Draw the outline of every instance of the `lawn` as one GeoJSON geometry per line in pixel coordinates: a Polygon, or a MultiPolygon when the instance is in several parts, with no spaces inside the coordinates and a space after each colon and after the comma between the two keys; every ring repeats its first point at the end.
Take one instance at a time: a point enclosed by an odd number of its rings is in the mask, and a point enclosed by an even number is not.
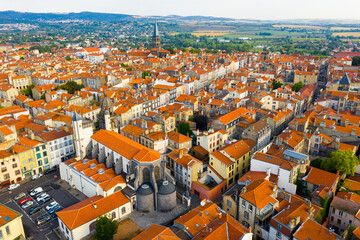
{"type": "Polygon", "coordinates": [[[332,35],[334,36],[347,37],[360,37],[360,32],[334,32],[332,35]]]}
{"type": "Polygon", "coordinates": [[[142,230],[138,225],[129,218],[127,218],[120,222],[118,226],[118,231],[114,236],[114,240],[129,240],[133,238],[141,232],[142,230]]]}

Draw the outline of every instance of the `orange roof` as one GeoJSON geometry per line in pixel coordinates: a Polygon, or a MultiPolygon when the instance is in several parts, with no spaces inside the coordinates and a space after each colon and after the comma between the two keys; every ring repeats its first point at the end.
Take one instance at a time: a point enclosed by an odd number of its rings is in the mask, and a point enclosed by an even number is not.
{"type": "Polygon", "coordinates": [[[175,131],[172,131],[167,134],[167,135],[169,139],[176,142],[180,144],[183,143],[190,141],[191,141],[191,138],[179,133],[175,131]]]}
{"type": "Polygon", "coordinates": [[[134,240],[182,240],[176,236],[169,228],[159,225],[153,224],[138,235],[135,237],[131,239],[134,240]]]}
{"type": "Polygon", "coordinates": [[[91,138],[95,140],[114,151],[125,157],[130,160],[136,160],[140,162],[152,162],[160,159],[161,155],[160,153],[154,150],[148,148],[116,132],[104,130],[102,129],[95,133],[91,138]]]}
{"type": "Polygon", "coordinates": [[[309,218],[297,229],[293,236],[294,236],[295,239],[302,240],[314,239],[319,240],[343,240],[343,238],[342,238],[333,232],[321,225],[309,218]]]}
{"type": "Polygon", "coordinates": [[[220,209],[215,203],[211,202],[207,202],[204,200],[202,201],[205,203],[202,207],[201,205],[190,211],[185,214],[174,221],[174,224],[181,225],[185,226],[188,232],[193,236],[194,236],[199,233],[202,229],[218,217],[218,216],[221,212],[220,209]]]}
{"type": "Polygon", "coordinates": [[[338,175],[313,167],[312,166],[309,172],[303,179],[305,181],[313,184],[317,186],[321,186],[319,185],[325,186],[331,189],[332,189],[335,187],[339,177],[338,175]]]}
{"type": "Polygon", "coordinates": [[[104,198],[103,196],[95,196],[73,205],[56,213],[60,220],[71,230],[81,226],[86,223],[90,221],[94,220],[98,217],[109,212],[114,209],[118,208],[131,201],[120,191],[118,191],[104,198]]]}
{"type": "Polygon", "coordinates": [[[0,222],[0,227],[8,223],[14,219],[23,215],[19,213],[0,203],[0,211],[1,215],[0,222]]]}
{"type": "Polygon", "coordinates": [[[255,180],[245,187],[246,188],[246,192],[245,193],[241,193],[240,196],[241,197],[254,205],[260,210],[262,209],[269,204],[275,205],[275,204],[279,202],[273,197],[274,189],[274,184],[267,180],[255,180]]]}
{"type": "Polygon", "coordinates": [[[225,214],[219,214],[219,217],[217,218],[212,222],[204,229],[193,238],[193,240],[199,240],[228,239],[235,240],[242,239],[243,235],[250,232],[249,229],[246,228],[228,214],[227,213],[225,214]],[[208,230],[211,229],[211,231],[208,230]]]}
{"type": "Polygon", "coordinates": [[[249,110],[248,110],[244,108],[239,108],[226,114],[218,118],[218,120],[224,124],[226,124],[240,117],[249,113],[249,110]]]}
{"type": "Polygon", "coordinates": [[[293,168],[293,167],[297,165],[297,164],[281,158],[267,154],[265,154],[261,152],[258,152],[251,158],[266,162],[274,164],[279,166],[280,168],[291,171],[293,168]]]}

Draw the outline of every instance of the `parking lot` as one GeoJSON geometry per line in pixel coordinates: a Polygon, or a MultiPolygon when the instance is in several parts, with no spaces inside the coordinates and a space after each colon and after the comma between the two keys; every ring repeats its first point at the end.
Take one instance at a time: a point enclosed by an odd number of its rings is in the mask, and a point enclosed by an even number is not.
{"type": "Polygon", "coordinates": [[[50,215],[45,209],[46,206],[53,201],[55,201],[63,208],[68,207],[80,201],[69,193],[66,189],[62,188],[57,184],[55,183],[58,178],[58,172],[52,174],[46,175],[39,179],[28,182],[24,184],[20,183],[20,187],[17,188],[10,192],[8,191],[6,192],[2,190],[0,194],[0,201],[6,205],[24,215],[22,219],[25,233],[28,239],[59,239],[56,235],[52,230],[58,227],[57,217],[53,218],[50,215]],[[32,197],[29,194],[29,190],[37,187],[42,187],[43,189],[52,199],[48,202],[42,205],[42,209],[38,212],[33,214],[34,215],[29,215],[29,210],[35,206],[39,206],[39,203],[32,197]],[[31,197],[34,204],[26,209],[20,208],[22,207],[18,203],[21,199],[31,197]],[[40,226],[36,226],[35,221],[38,218],[45,215],[46,216],[50,216],[50,220],[42,225],[40,226]],[[14,198],[17,195],[22,192],[26,193],[26,196],[19,199],[15,201],[14,198]]]}

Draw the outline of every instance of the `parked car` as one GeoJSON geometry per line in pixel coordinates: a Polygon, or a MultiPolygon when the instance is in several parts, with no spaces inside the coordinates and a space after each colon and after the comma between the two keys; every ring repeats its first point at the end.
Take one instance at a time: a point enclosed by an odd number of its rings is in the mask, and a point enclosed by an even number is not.
{"type": "Polygon", "coordinates": [[[40,217],[35,220],[36,225],[39,226],[49,221],[50,220],[50,216],[48,215],[44,215],[40,217]]]}
{"type": "Polygon", "coordinates": [[[63,209],[62,207],[56,209],[55,210],[51,215],[52,219],[53,218],[57,217],[56,212],[57,212],[63,209]]]}
{"type": "Polygon", "coordinates": [[[45,207],[46,210],[48,211],[54,207],[54,206],[59,205],[56,201],[54,201],[52,202],[45,207]]]}
{"type": "Polygon", "coordinates": [[[27,202],[32,200],[33,199],[29,197],[27,198],[22,199],[19,201],[19,205],[22,205],[26,203],[27,202]]]}
{"type": "Polygon", "coordinates": [[[49,210],[49,214],[53,214],[56,210],[62,208],[58,205],[56,205],[56,206],[49,210]]]}
{"type": "Polygon", "coordinates": [[[9,185],[8,190],[10,191],[14,189],[15,189],[21,185],[19,184],[15,183],[17,184],[13,184],[9,185]]]}
{"type": "Polygon", "coordinates": [[[54,172],[58,169],[56,168],[51,168],[47,170],[43,173],[48,174],[54,172]]]}
{"type": "Polygon", "coordinates": [[[38,202],[45,198],[49,196],[47,193],[44,193],[42,194],[36,198],[37,203],[38,202]]]}
{"type": "Polygon", "coordinates": [[[33,196],[41,192],[43,192],[43,191],[42,187],[37,187],[37,188],[30,190],[29,194],[31,195],[29,196],[33,196]]]}
{"type": "Polygon", "coordinates": [[[51,197],[49,196],[43,199],[38,202],[41,206],[42,205],[51,201],[51,197]]]}
{"type": "Polygon", "coordinates": [[[14,197],[14,200],[18,200],[22,198],[26,197],[26,193],[22,192],[23,193],[20,193],[14,197]]]}
{"type": "Polygon", "coordinates": [[[29,211],[29,215],[35,214],[36,213],[40,211],[42,207],[40,206],[34,206],[36,207],[32,207],[29,211]]]}
{"type": "Polygon", "coordinates": [[[28,201],[21,206],[24,210],[25,209],[33,205],[35,203],[32,201],[28,201]]]}
{"type": "Polygon", "coordinates": [[[30,178],[33,180],[35,180],[40,178],[44,175],[40,174],[35,174],[37,175],[34,175],[30,178]]]}

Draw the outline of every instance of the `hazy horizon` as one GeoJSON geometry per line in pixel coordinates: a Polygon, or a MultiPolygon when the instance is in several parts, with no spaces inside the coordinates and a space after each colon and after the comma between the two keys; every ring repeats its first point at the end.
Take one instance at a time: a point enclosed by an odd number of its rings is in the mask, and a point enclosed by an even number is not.
{"type": "Polygon", "coordinates": [[[219,4],[219,2],[214,0],[182,0],[180,6],[177,2],[169,0],[155,0],[151,1],[139,0],[128,1],[120,0],[105,0],[101,1],[89,0],[65,0],[61,1],[45,0],[9,0],[5,0],[0,9],[2,11],[12,10],[23,12],[46,13],[64,13],[89,11],[94,12],[124,14],[144,16],[165,16],[169,15],[192,16],[209,16],[242,19],[275,20],[316,19],[337,19],[360,20],[360,15],[357,13],[360,8],[360,1],[356,0],[343,0],[340,6],[339,1],[331,0],[326,1],[322,0],[295,0],[291,1],[277,0],[271,2],[264,0],[255,0],[250,2],[241,0],[229,0],[223,1],[227,4],[219,4]]]}

